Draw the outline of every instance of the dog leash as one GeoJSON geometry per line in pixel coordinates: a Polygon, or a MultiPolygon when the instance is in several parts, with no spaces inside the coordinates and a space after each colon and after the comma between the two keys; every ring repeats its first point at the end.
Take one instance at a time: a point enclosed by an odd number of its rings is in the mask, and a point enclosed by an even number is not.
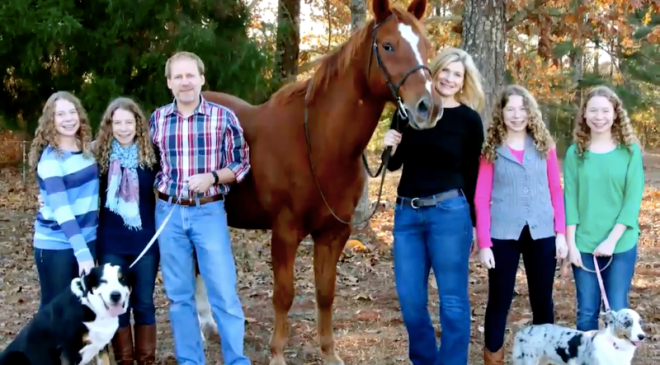
{"type": "Polygon", "coordinates": [[[593,256],[594,266],[598,281],[600,288],[602,299],[605,308],[605,312],[610,311],[610,308],[605,289],[603,280],[601,275],[601,271],[603,271],[611,264],[613,256],[610,256],[610,259],[606,266],[601,270],[600,271],[597,258],[594,254],[593,256]]]}
{"type": "MultiPolygon", "coordinates": [[[[143,250],[140,254],[128,268],[132,268],[146,253],[151,247],[154,243],[164,228],[166,224],[169,220],[173,212],[176,207],[176,203],[172,203],[172,208],[150,241],[143,250]]],[[[178,203],[183,195],[184,191],[188,190],[189,191],[187,183],[185,183],[179,194],[176,199],[178,203]]]]}

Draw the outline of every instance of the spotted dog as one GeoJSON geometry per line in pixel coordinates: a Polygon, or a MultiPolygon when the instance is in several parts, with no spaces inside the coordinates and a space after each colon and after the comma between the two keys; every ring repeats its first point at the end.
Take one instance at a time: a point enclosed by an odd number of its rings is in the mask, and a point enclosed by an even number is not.
{"type": "Polygon", "coordinates": [[[93,268],[89,274],[73,279],[69,288],[61,293],[34,316],[0,355],[0,365],[75,365],[86,364],[96,358],[96,365],[110,365],[110,359],[108,345],[119,326],[118,316],[126,312],[131,291],[132,276],[118,266],[106,264],[93,268]]]}
{"type": "Polygon", "coordinates": [[[512,357],[514,365],[540,365],[544,364],[563,365],[630,365],[637,347],[646,336],[641,325],[641,319],[638,313],[631,309],[623,309],[618,311],[609,311],[602,314],[605,324],[603,329],[585,332],[567,328],[552,324],[533,325],[522,329],[515,335],[512,357]]]}

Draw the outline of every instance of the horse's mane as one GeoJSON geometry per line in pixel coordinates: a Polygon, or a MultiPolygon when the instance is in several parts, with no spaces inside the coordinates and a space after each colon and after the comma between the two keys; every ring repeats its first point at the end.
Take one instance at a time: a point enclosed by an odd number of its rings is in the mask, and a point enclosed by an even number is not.
{"type": "MultiPolygon", "coordinates": [[[[325,56],[320,60],[320,64],[311,78],[312,85],[310,90],[309,101],[313,100],[318,93],[326,89],[329,82],[334,76],[344,73],[350,69],[353,62],[361,50],[363,52],[366,43],[371,48],[371,32],[376,21],[372,19],[355,31],[346,42],[333,52],[325,56]]],[[[282,87],[272,95],[271,101],[283,104],[298,96],[304,96],[307,91],[309,78],[305,80],[295,81],[287,84],[282,87]]],[[[413,18],[410,22],[414,29],[424,36],[427,32],[410,13],[395,5],[389,9],[400,19],[413,18]]]]}

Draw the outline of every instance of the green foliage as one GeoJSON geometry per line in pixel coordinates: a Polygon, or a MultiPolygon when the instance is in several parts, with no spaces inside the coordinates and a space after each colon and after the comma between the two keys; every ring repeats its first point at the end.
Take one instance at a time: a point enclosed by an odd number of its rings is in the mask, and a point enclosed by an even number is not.
{"type": "Polygon", "coordinates": [[[273,92],[267,71],[272,68],[272,58],[269,51],[248,37],[247,28],[250,19],[243,3],[238,0],[140,0],[100,0],[94,1],[72,0],[5,0],[0,7],[0,66],[3,74],[3,83],[0,87],[0,115],[5,117],[8,127],[16,129],[18,117],[27,120],[29,133],[34,130],[44,102],[50,94],[58,90],[72,91],[80,98],[88,112],[92,125],[96,126],[109,101],[116,96],[129,96],[139,101],[147,115],[157,107],[171,101],[172,97],[166,85],[164,69],[167,58],[177,51],[191,51],[200,56],[206,65],[206,88],[231,93],[254,103],[262,102],[273,92]]]}
{"type": "MultiPolygon", "coordinates": [[[[595,71],[589,62],[585,63],[585,68],[578,84],[569,89],[585,92],[591,87],[599,85],[605,85],[613,89],[622,100],[625,107],[642,142],[649,146],[654,147],[660,143],[660,139],[652,137],[660,132],[656,126],[660,107],[660,45],[652,42],[647,38],[655,28],[660,25],[660,15],[656,14],[650,17],[650,22],[643,24],[648,12],[648,8],[643,8],[627,16],[627,22],[634,27],[633,38],[636,46],[632,49],[620,49],[612,55],[614,61],[616,73],[621,79],[612,78],[610,74],[601,70],[595,71]]],[[[578,107],[573,100],[546,100],[543,106],[545,110],[544,114],[548,120],[550,129],[557,140],[560,156],[564,152],[570,142],[574,120],[578,107]]],[[[553,57],[559,58],[570,55],[574,48],[573,43],[570,39],[562,42],[558,42],[553,45],[553,57]]],[[[562,70],[567,79],[572,79],[574,70],[569,68],[562,70]]],[[[560,88],[566,88],[565,84],[560,86],[560,88]]]]}
{"type": "Polygon", "coordinates": [[[558,42],[555,44],[552,50],[552,54],[554,58],[560,58],[568,55],[575,50],[575,48],[572,41],[568,40],[569,41],[558,42]]]}

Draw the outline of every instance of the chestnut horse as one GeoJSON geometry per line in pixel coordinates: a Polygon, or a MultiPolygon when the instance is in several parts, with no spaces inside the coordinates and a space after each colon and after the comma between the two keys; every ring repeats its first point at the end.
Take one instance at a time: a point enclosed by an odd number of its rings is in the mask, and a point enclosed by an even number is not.
{"type": "MultiPolygon", "coordinates": [[[[366,177],[361,155],[367,146],[387,102],[396,102],[412,128],[425,129],[434,127],[440,117],[441,102],[432,85],[432,76],[426,64],[432,50],[421,20],[425,12],[427,0],[414,0],[407,9],[391,7],[388,0],[373,0],[374,19],[358,30],[338,50],[321,61],[319,68],[310,79],[284,85],[265,104],[254,106],[232,95],[209,91],[202,93],[207,100],[231,108],[240,121],[250,148],[251,171],[245,181],[233,186],[225,201],[229,226],[241,229],[268,229],[272,231],[271,250],[274,279],[273,305],[275,313],[274,328],[270,343],[271,365],[285,365],[284,348],[288,335],[288,314],[294,298],[294,262],[299,243],[310,233],[314,242],[314,271],[316,291],[317,325],[322,355],[325,364],[345,364],[335,351],[332,310],[335,292],[337,261],[351,233],[351,219],[362,192],[366,177]]],[[[199,319],[212,321],[207,303],[199,319]]],[[[198,301],[206,299],[202,295],[197,295],[198,301]]]]}

